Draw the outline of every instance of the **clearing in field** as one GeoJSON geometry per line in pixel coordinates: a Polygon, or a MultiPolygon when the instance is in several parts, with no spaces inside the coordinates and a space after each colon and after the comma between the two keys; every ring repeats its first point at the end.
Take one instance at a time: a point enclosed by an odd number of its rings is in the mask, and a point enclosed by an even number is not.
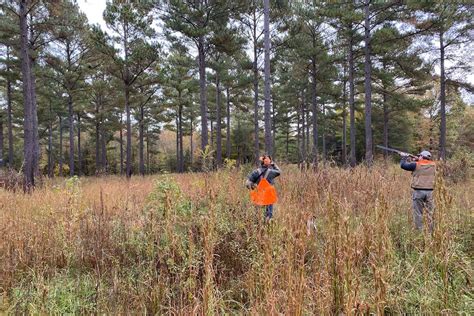
{"type": "Polygon", "coordinates": [[[240,170],[133,178],[129,181],[114,177],[75,179],[52,181],[28,196],[1,190],[0,286],[2,290],[2,310],[13,313],[71,313],[230,314],[283,314],[372,313],[411,314],[470,313],[474,306],[472,289],[473,215],[474,187],[472,181],[460,184],[449,183],[438,176],[436,193],[435,231],[432,236],[426,231],[420,233],[413,229],[409,182],[411,177],[394,167],[377,166],[371,170],[361,167],[352,170],[333,168],[323,169],[315,173],[302,173],[292,166],[284,166],[285,174],[277,184],[280,196],[272,223],[263,226],[263,209],[252,206],[242,180],[248,171],[240,170]]]}

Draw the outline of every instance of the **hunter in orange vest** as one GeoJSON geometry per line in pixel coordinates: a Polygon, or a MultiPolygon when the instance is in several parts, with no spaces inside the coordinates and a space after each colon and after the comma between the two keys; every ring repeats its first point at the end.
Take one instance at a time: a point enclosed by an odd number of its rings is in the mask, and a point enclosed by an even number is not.
{"type": "Polygon", "coordinates": [[[412,181],[411,186],[413,189],[413,201],[414,219],[415,225],[418,230],[422,230],[423,220],[423,212],[426,211],[430,233],[432,232],[434,227],[433,216],[434,209],[433,196],[433,191],[435,183],[436,166],[432,159],[431,153],[428,151],[422,151],[418,156],[417,161],[411,161],[409,156],[402,155],[401,166],[402,169],[412,172],[412,181]]]}
{"type": "Polygon", "coordinates": [[[268,154],[260,157],[261,166],[250,174],[247,179],[246,184],[247,188],[250,189],[250,198],[255,205],[261,206],[265,206],[265,221],[267,222],[273,217],[273,205],[277,200],[277,196],[275,188],[273,187],[274,179],[280,175],[281,171],[268,154]]]}

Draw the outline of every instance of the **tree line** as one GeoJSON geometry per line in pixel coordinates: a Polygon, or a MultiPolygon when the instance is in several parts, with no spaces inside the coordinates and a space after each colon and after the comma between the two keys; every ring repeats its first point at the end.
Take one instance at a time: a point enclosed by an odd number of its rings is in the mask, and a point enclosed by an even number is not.
{"type": "Polygon", "coordinates": [[[459,126],[470,127],[471,107],[461,96],[474,91],[466,76],[472,72],[469,55],[459,53],[472,47],[472,10],[464,2],[414,1],[277,1],[237,0],[108,1],[103,15],[106,29],[90,24],[74,0],[1,0],[0,8],[0,163],[24,173],[25,188],[31,188],[40,174],[66,176],[110,173],[125,174],[196,170],[203,168],[204,158],[210,159],[212,168],[220,168],[225,164],[254,162],[263,151],[302,168],[318,168],[319,164],[335,163],[354,167],[358,162],[373,164],[375,143],[409,150],[431,149],[444,160],[459,147],[473,145],[462,141],[459,126]]]}

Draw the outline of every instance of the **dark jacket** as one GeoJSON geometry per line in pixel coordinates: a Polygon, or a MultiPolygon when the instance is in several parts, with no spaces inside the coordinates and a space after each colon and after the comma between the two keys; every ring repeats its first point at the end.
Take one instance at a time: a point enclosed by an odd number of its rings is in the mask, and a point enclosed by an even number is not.
{"type": "Polygon", "coordinates": [[[272,163],[268,168],[263,166],[255,170],[251,173],[249,174],[248,179],[251,182],[257,184],[261,181],[259,180],[264,177],[266,172],[268,171],[268,174],[266,178],[269,183],[273,185],[274,183],[274,179],[279,176],[280,176],[281,172],[279,168],[276,164],[272,163]]]}
{"type": "Polygon", "coordinates": [[[406,157],[405,157],[401,159],[400,166],[403,169],[407,171],[415,171],[416,167],[416,162],[408,162],[406,157]]]}

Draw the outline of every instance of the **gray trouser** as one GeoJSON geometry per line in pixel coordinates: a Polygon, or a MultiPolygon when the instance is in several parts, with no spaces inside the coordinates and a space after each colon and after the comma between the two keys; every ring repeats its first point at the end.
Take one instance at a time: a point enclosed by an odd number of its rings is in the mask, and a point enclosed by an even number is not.
{"type": "Polygon", "coordinates": [[[423,210],[426,210],[426,213],[430,232],[432,232],[434,227],[433,216],[434,207],[433,198],[433,190],[414,190],[413,195],[414,222],[417,229],[420,230],[422,229],[423,221],[423,210]]]}

